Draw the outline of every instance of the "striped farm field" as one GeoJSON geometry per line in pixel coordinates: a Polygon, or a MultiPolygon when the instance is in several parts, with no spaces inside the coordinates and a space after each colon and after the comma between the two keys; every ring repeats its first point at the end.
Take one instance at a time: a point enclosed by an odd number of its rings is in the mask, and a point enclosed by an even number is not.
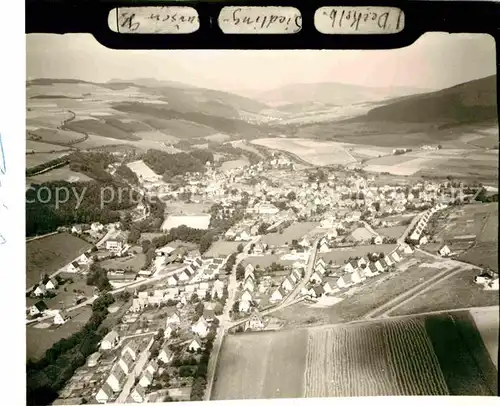
{"type": "Polygon", "coordinates": [[[447,386],[423,324],[415,320],[400,319],[395,321],[349,325],[311,331],[308,338],[307,361],[305,376],[305,397],[395,396],[436,395],[449,395],[447,386]]]}
{"type": "Polygon", "coordinates": [[[212,400],[287,398],[382,396],[493,396],[498,394],[498,373],[490,353],[497,353],[494,345],[488,337],[495,327],[491,322],[479,332],[473,318],[468,311],[461,311],[392,318],[338,325],[321,326],[271,332],[257,332],[228,335],[223,344],[217,368],[212,400]]]}

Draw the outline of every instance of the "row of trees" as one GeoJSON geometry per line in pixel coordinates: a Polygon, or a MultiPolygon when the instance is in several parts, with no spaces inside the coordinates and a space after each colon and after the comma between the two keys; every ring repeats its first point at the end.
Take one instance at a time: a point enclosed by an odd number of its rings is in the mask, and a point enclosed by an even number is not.
{"type": "Polygon", "coordinates": [[[133,191],[122,193],[120,199],[115,199],[101,207],[102,194],[104,189],[118,196],[118,185],[112,182],[106,183],[93,182],[82,183],[84,182],[71,183],[62,181],[44,183],[40,185],[33,185],[26,191],[26,235],[30,236],[43,234],[56,231],[58,227],[81,223],[87,224],[96,221],[107,223],[120,221],[120,215],[119,211],[129,209],[135,205],[133,191]]]}
{"type": "Polygon", "coordinates": [[[29,360],[26,367],[27,375],[27,405],[31,406],[51,404],[58,397],[58,393],[73,375],[76,369],[84,365],[88,356],[97,351],[99,343],[109,330],[101,326],[108,313],[107,309],[114,301],[113,296],[108,293],[98,298],[92,305],[92,314],[89,320],[82,329],[69,337],[58,341],[45,353],[44,357],[35,362],[29,360]]]}

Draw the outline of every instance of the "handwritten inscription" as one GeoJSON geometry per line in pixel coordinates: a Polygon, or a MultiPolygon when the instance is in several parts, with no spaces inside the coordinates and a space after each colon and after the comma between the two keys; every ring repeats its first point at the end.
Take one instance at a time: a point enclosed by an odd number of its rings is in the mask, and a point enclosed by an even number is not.
{"type": "Polygon", "coordinates": [[[404,27],[404,12],[398,8],[390,7],[322,7],[315,11],[315,26],[318,31],[324,34],[394,34],[402,31],[404,27]]]}
{"type": "Polygon", "coordinates": [[[224,33],[229,34],[292,34],[300,31],[302,24],[302,17],[298,9],[291,7],[239,7],[229,6],[223,8],[218,18],[219,26],[224,33]]]}
{"type": "Polygon", "coordinates": [[[108,17],[108,24],[110,29],[115,32],[127,34],[187,34],[195,32],[199,29],[200,25],[199,17],[197,11],[191,7],[166,6],[162,7],[153,6],[149,7],[124,7],[111,10],[108,17]]]}
{"type": "MultiPolygon", "coordinates": [[[[6,223],[2,221],[7,215],[6,210],[7,212],[8,208],[4,201],[2,197],[2,192],[4,192],[3,185],[3,179],[7,172],[6,158],[5,151],[3,145],[2,139],[2,135],[0,133],[0,225],[6,223]]],[[[6,240],[1,230],[0,231],[0,245],[6,244],[6,240]]]]}

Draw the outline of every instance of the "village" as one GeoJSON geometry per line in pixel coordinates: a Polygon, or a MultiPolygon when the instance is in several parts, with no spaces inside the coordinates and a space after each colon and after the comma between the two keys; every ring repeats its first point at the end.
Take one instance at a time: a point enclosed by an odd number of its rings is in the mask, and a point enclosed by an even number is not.
{"type": "MultiPolygon", "coordinates": [[[[298,302],[338,302],[355,293],[356,287],[387,274],[417,266],[415,251],[433,247],[429,254],[445,259],[454,255],[449,246],[434,239],[427,224],[441,212],[473,201],[478,188],[452,182],[389,182],[355,169],[331,168],[298,171],[294,162],[287,156],[275,153],[270,161],[222,171],[207,163],[207,172],[184,175],[184,186],[175,188],[156,175],[141,161],[130,164],[131,170],[136,170],[144,195],[162,196],[169,205],[183,209],[167,213],[158,233],[137,233],[121,222],[78,224],[63,230],[91,243],[91,247],[51,275],[44,274],[39,283],[27,289],[27,324],[42,329],[57,329],[72,321],[72,313],[92,304],[105,292],[121,298],[123,304],[111,311],[120,315],[95,352],[64,386],[58,401],[111,403],[206,399],[209,395],[221,339],[225,333],[281,329],[282,325],[272,314],[298,302]],[[217,228],[204,249],[192,241],[189,233],[208,233],[217,228]]],[[[498,290],[498,273],[486,269],[477,275],[475,282],[491,290],[498,290]]],[[[142,201],[134,210],[132,218],[147,216],[148,207],[142,201]]]]}

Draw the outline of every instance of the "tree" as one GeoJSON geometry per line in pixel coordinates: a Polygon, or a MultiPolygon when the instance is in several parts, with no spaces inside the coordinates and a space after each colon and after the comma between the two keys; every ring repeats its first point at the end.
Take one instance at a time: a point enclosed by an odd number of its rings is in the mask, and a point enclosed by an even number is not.
{"type": "Polygon", "coordinates": [[[245,270],[241,262],[240,262],[237,267],[236,270],[236,278],[237,280],[241,280],[243,279],[245,274],[245,270]]]}
{"type": "Polygon", "coordinates": [[[132,217],[130,212],[126,212],[124,216],[120,223],[120,226],[122,230],[129,230],[130,227],[132,223],[132,217]]]}
{"type": "Polygon", "coordinates": [[[150,247],[151,245],[151,241],[149,240],[144,240],[141,242],[142,252],[145,253],[146,253],[150,247]]]}
{"type": "Polygon", "coordinates": [[[195,313],[198,318],[202,316],[204,311],[204,304],[202,302],[198,302],[195,307],[195,313]]]}
{"type": "Polygon", "coordinates": [[[128,236],[128,242],[131,244],[136,244],[140,238],[141,236],[141,231],[134,227],[132,227],[128,236]]]}
{"type": "Polygon", "coordinates": [[[240,243],[237,248],[238,253],[244,252],[243,251],[244,247],[242,243],[240,243]]]}
{"type": "Polygon", "coordinates": [[[99,290],[103,292],[111,290],[111,285],[107,276],[107,271],[96,264],[92,264],[90,267],[89,273],[86,281],[87,285],[92,286],[96,286],[99,290]]]}
{"type": "Polygon", "coordinates": [[[232,309],[234,313],[238,313],[239,311],[239,301],[235,301],[233,304],[233,308],[232,309]]]}
{"type": "Polygon", "coordinates": [[[295,192],[292,191],[287,194],[287,198],[291,201],[296,200],[296,196],[295,192]]]}

